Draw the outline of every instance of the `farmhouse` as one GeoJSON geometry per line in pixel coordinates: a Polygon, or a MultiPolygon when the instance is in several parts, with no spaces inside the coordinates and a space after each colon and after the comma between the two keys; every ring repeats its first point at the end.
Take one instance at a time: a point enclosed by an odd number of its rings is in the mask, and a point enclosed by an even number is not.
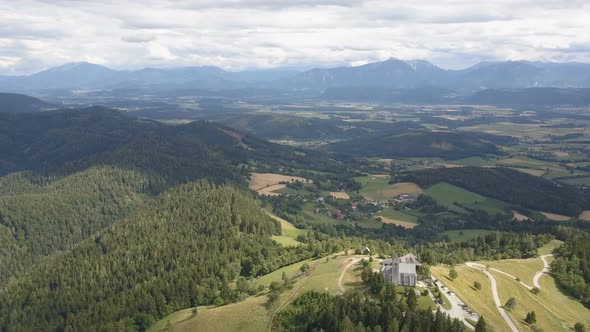
{"type": "Polygon", "coordinates": [[[404,193],[399,196],[402,201],[404,202],[409,201],[413,201],[417,199],[416,195],[408,193],[404,193]]]}
{"type": "Polygon", "coordinates": [[[338,219],[345,219],[346,217],[347,216],[338,209],[337,208],[334,212],[334,216],[338,219]]]}
{"type": "Polygon", "coordinates": [[[412,254],[408,254],[401,257],[396,256],[391,259],[386,259],[382,261],[382,265],[381,272],[383,273],[385,282],[403,286],[415,286],[417,281],[417,267],[421,265],[416,256],[412,254]]]}

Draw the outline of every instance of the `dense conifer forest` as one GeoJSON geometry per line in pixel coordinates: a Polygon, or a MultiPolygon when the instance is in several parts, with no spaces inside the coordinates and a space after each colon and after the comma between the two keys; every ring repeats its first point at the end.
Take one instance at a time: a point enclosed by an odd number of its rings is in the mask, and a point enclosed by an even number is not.
{"type": "Polygon", "coordinates": [[[359,293],[347,293],[342,296],[333,297],[326,293],[310,292],[304,294],[295,300],[293,304],[279,314],[275,322],[275,331],[385,331],[392,332],[405,331],[460,332],[468,330],[459,320],[453,320],[439,311],[435,313],[429,310],[421,310],[417,308],[417,300],[413,288],[399,295],[395,286],[388,284],[384,288],[379,300],[374,300],[366,297],[359,293]]]}
{"type": "Polygon", "coordinates": [[[67,252],[54,255],[40,263],[24,277],[12,282],[1,292],[0,303],[1,330],[116,330],[137,319],[161,317],[175,310],[196,305],[237,301],[240,294],[229,284],[238,276],[252,277],[268,273],[282,266],[308,257],[308,252],[303,249],[285,249],[273,241],[270,236],[281,232],[278,223],[264,213],[250,194],[228,186],[217,186],[204,181],[180,186],[166,192],[127,218],[111,227],[96,233],[67,252]]]}

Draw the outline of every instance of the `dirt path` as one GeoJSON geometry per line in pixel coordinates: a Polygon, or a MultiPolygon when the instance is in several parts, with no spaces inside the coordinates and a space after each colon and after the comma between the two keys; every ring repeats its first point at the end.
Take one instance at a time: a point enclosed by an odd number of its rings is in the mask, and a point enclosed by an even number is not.
{"type": "MultiPolygon", "coordinates": [[[[519,281],[518,278],[510,274],[500,270],[493,268],[487,268],[483,265],[478,263],[469,262],[469,266],[473,267],[475,266],[479,267],[483,269],[489,270],[502,274],[519,282],[522,286],[528,289],[528,290],[532,290],[534,288],[521,280],[519,281]]],[[[537,272],[540,273],[542,272],[537,272]]]]}
{"type": "Polygon", "coordinates": [[[490,279],[493,298],[499,312],[502,317],[508,325],[512,332],[518,332],[517,327],[508,315],[503,307],[499,297],[496,280],[494,276],[486,270],[484,266],[480,264],[469,262],[467,262],[466,265],[472,268],[479,269],[486,274],[489,279],[490,279]]]}
{"type": "Polygon", "coordinates": [[[338,279],[338,286],[341,292],[344,293],[346,290],[342,284],[344,276],[349,267],[363,259],[364,258],[356,258],[358,259],[354,259],[347,264],[343,269],[338,279]]]}
{"type": "Polygon", "coordinates": [[[539,282],[540,277],[544,274],[547,274],[549,270],[549,264],[546,259],[546,257],[553,256],[553,254],[546,254],[548,255],[544,255],[540,256],[540,257],[543,262],[544,268],[540,271],[535,274],[533,281],[534,286],[540,289],[541,289],[539,282]]]}

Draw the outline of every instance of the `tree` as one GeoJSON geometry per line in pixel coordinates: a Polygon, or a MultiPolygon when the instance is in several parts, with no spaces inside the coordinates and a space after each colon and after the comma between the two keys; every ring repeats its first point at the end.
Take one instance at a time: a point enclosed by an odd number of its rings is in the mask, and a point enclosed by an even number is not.
{"type": "Polygon", "coordinates": [[[515,307],[517,303],[515,298],[513,297],[512,297],[508,299],[504,306],[507,310],[511,311],[515,307]]]}
{"type": "Polygon", "coordinates": [[[289,282],[289,279],[287,275],[286,271],[283,271],[282,275],[282,279],[285,285],[286,284],[289,282]]]}
{"type": "Polygon", "coordinates": [[[300,271],[303,273],[309,270],[309,265],[308,263],[304,263],[300,268],[300,271]]]}
{"type": "Polygon", "coordinates": [[[533,287],[531,290],[532,293],[535,294],[539,294],[541,290],[539,290],[541,289],[537,287],[533,287]]]}
{"type": "Polygon", "coordinates": [[[478,290],[478,291],[481,290],[482,286],[480,282],[476,281],[474,281],[474,288],[478,290]]]}
{"type": "Polygon", "coordinates": [[[458,274],[454,267],[451,267],[449,274],[449,276],[451,280],[455,280],[458,276],[458,274]]]}
{"type": "Polygon", "coordinates": [[[586,329],[584,324],[580,322],[577,322],[574,326],[574,328],[575,332],[586,332],[586,329]]]}
{"type": "Polygon", "coordinates": [[[536,323],[536,315],[534,311],[527,313],[526,317],[525,318],[525,322],[530,325],[532,325],[536,323]]]}
{"type": "Polygon", "coordinates": [[[483,316],[481,316],[478,321],[475,327],[475,332],[486,332],[487,330],[486,324],[485,320],[483,316]]]}

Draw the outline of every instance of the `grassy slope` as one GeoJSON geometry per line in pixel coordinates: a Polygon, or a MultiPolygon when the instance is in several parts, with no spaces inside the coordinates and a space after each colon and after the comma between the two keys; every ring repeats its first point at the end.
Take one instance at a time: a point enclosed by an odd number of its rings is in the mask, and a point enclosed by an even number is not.
{"type": "MultiPolygon", "coordinates": [[[[272,312],[301,294],[310,290],[323,291],[327,289],[332,294],[340,293],[337,282],[341,272],[351,259],[355,259],[362,256],[335,256],[330,256],[328,261],[324,258],[296,263],[273,272],[258,279],[256,283],[267,286],[273,281],[281,282],[283,271],[287,272],[288,277],[295,278],[295,283],[293,288],[284,292],[277,303],[269,309],[265,306],[267,299],[267,295],[261,295],[248,298],[242,302],[227,305],[219,307],[198,307],[198,314],[194,317],[190,308],[175,312],[154,324],[148,331],[154,332],[166,330],[169,321],[175,331],[263,331],[268,326],[272,312]],[[311,266],[308,273],[300,273],[299,268],[306,262],[311,266]]],[[[360,274],[351,267],[345,274],[343,283],[347,290],[352,289],[362,290],[367,286],[360,280],[360,274]]]]}
{"type": "Polygon", "coordinates": [[[485,318],[488,325],[492,327],[496,331],[505,331],[509,328],[496,309],[492,296],[490,283],[487,277],[480,271],[468,267],[464,265],[455,266],[458,276],[453,282],[448,277],[449,271],[449,267],[445,266],[433,266],[431,269],[432,275],[439,279],[467,305],[473,310],[485,318]],[[482,284],[482,289],[478,292],[473,286],[475,280],[482,284]]]}
{"type": "Polygon", "coordinates": [[[279,217],[267,211],[268,215],[280,222],[282,230],[282,235],[275,236],[271,237],[280,244],[284,246],[297,246],[302,243],[295,239],[300,235],[305,235],[307,232],[307,230],[301,229],[296,228],[296,227],[286,220],[279,217]]]}
{"type": "Polygon", "coordinates": [[[457,230],[441,232],[439,235],[442,236],[448,236],[452,242],[461,242],[466,241],[477,238],[480,235],[486,235],[493,232],[489,230],[479,229],[465,229],[463,230],[457,230]]]}
{"type": "Polygon", "coordinates": [[[459,212],[466,212],[463,208],[459,207],[454,204],[456,202],[468,207],[476,209],[482,209],[490,213],[496,213],[503,212],[503,209],[507,204],[497,200],[485,197],[450,184],[443,182],[435,185],[425,190],[426,194],[432,197],[440,204],[451,210],[459,212]]]}
{"type": "Polygon", "coordinates": [[[405,213],[401,211],[395,210],[391,208],[384,208],[378,215],[388,218],[398,220],[416,223],[418,218],[416,216],[405,213]]]}

